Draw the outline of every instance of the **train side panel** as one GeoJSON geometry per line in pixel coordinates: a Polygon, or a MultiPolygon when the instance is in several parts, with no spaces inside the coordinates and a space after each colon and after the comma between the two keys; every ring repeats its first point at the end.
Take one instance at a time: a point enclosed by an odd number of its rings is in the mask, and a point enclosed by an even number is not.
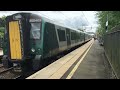
{"type": "Polygon", "coordinates": [[[70,29],[66,28],[66,34],[67,44],[67,48],[70,49],[71,47],[71,36],[70,29]]]}
{"type": "Polygon", "coordinates": [[[80,32],[80,43],[84,43],[84,33],[82,32],[80,32]]]}

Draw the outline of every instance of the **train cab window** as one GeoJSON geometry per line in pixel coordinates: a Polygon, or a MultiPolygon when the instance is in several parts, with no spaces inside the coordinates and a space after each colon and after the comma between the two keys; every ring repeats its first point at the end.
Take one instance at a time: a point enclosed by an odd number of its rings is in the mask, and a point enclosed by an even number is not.
{"type": "Polygon", "coordinates": [[[31,23],[30,38],[33,39],[40,39],[40,31],[41,23],[39,22],[35,22],[31,23]]]}

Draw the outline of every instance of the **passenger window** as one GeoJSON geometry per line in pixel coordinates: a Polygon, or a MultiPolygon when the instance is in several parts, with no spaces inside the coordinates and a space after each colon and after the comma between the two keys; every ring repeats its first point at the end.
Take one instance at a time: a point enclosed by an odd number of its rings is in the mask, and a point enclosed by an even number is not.
{"type": "Polygon", "coordinates": [[[59,41],[66,41],[66,39],[65,30],[63,30],[57,29],[59,38],[59,41]]]}
{"type": "Polygon", "coordinates": [[[75,32],[71,32],[71,40],[75,40],[76,36],[76,33],[75,32]]]}

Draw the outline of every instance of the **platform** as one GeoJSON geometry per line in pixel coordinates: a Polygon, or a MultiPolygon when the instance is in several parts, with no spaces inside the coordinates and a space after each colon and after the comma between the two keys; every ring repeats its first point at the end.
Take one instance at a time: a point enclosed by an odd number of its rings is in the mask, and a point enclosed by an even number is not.
{"type": "Polygon", "coordinates": [[[63,77],[64,75],[73,64],[80,59],[80,57],[84,54],[86,50],[90,48],[94,42],[94,39],[92,39],[92,40],[88,42],[82,46],[68,54],[56,61],[44,68],[32,75],[25,79],[59,79],[63,77]]]}
{"type": "MultiPolygon", "coordinates": [[[[70,74],[66,77],[69,79],[112,79],[116,78],[112,75],[112,70],[109,63],[108,62],[107,58],[105,56],[104,52],[104,48],[101,46],[100,46],[98,41],[96,40],[89,51],[88,51],[87,55],[86,55],[81,63],[82,64],[80,64],[77,66],[78,65],[74,66],[78,68],[77,69],[73,68],[71,72],[69,72],[70,74]],[[72,73],[72,77],[71,75],[72,73]],[[77,71],[74,71],[75,70],[77,71]]],[[[65,76],[64,78],[66,78],[65,76]]]]}

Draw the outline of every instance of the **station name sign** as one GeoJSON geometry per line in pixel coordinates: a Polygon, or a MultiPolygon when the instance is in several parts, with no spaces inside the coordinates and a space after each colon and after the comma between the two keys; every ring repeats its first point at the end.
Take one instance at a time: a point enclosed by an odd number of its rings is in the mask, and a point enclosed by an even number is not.
{"type": "Polygon", "coordinates": [[[30,19],[29,22],[41,22],[41,19],[30,19]]]}

